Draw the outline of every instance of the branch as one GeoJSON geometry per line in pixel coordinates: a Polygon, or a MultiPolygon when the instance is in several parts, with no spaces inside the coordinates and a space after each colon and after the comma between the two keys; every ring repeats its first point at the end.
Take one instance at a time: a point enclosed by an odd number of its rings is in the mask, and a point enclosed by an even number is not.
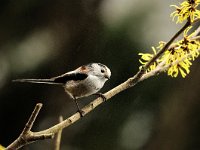
{"type": "Polygon", "coordinates": [[[158,51],[158,53],[144,66],[145,70],[147,70],[151,64],[157,60],[169,47],[173,42],[185,29],[191,25],[191,22],[189,21],[187,21],[185,25],[170,39],[160,51],[158,51]]]}
{"type": "MultiPolygon", "coordinates": [[[[128,79],[130,79],[130,84],[129,86],[131,87],[135,85],[145,73],[145,72],[150,66],[150,65],[158,59],[170,46],[177,37],[188,27],[192,24],[189,19],[188,20],[182,28],[170,39],[160,51],[158,51],[158,53],[152,57],[152,59],[141,68],[134,77],[128,79]]],[[[200,19],[195,19],[193,23],[195,23],[199,21],[200,19]]]]}
{"type": "MultiPolygon", "coordinates": [[[[154,56],[144,67],[143,65],[143,69],[146,70],[150,67],[150,65],[158,59],[170,46],[173,42],[186,28],[195,23],[200,21],[200,19],[198,18],[196,19],[191,23],[189,18],[188,20],[182,28],[170,39],[160,51],[157,51],[159,52],[155,55],[154,56]]],[[[194,36],[193,34],[193,38],[196,34],[196,36],[198,35],[200,31],[200,27],[198,27],[197,31],[196,29],[194,36]]],[[[141,73],[142,73],[144,74],[142,70],[141,73]]]]}
{"type": "MultiPolygon", "coordinates": [[[[60,150],[60,146],[62,133],[62,129],[60,129],[56,135],[55,138],[55,145],[54,150],[60,150]]],[[[62,122],[63,121],[63,117],[61,115],[59,118],[59,122],[62,122]]]]}
{"type": "MultiPolygon", "coordinates": [[[[165,66],[164,67],[165,61],[161,62],[155,69],[145,74],[141,77],[140,81],[142,81],[153,76],[160,74],[160,73],[165,71],[169,69],[170,67],[178,64],[183,61],[183,60],[192,56],[192,53],[188,54],[181,59],[179,60],[174,61],[172,64],[169,64],[165,66]]],[[[200,52],[200,49],[195,50],[199,52],[200,52]]]]}
{"type": "Polygon", "coordinates": [[[193,35],[193,37],[197,36],[200,32],[200,25],[195,31],[193,35]]]}
{"type": "MultiPolygon", "coordinates": [[[[39,140],[47,139],[52,138],[54,134],[71,125],[77,121],[81,119],[80,113],[78,112],[61,122],[45,130],[44,130],[37,132],[32,132],[30,131],[42,105],[43,104],[37,104],[30,118],[20,136],[11,144],[7,147],[7,150],[11,150],[18,149],[23,146],[36,141],[39,140]]],[[[188,21],[166,44],[149,62],[141,69],[138,71],[136,75],[130,78],[126,81],[117,86],[104,94],[106,101],[111,99],[112,97],[125,90],[134,86],[141,81],[157,74],[163,71],[168,68],[162,66],[162,63],[154,70],[145,74],[146,71],[151,64],[156,61],[156,59],[160,57],[169,47],[172,43],[187,27],[191,25],[192,24],[188,21]]],[[[92,111],[93,110],[102,103],[103,103],[103,98],[99,97],[81,109],[86,113],[84,113],[85,115],[92,111]]],[[[199,19],[195,21],[195,22],[199,21],[199,19]]]]}
{"type": "Polygon", "coordinates": [[[31,130],[36,118],[37,117],[42,106],[42,104],[41,103],[37,103],[31,115],[22,132],[18,138],[5,149],[8,150],[15,150],[20,148],[28,144],[38,140],[48,139],[53,137],[53,134],[34,135],[34,134],[31,130]]]}

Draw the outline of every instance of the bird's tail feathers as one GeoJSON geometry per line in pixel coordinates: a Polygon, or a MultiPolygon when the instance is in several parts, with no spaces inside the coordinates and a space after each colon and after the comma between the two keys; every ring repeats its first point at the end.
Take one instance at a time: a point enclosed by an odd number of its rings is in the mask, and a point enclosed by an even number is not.
{"type": "Polygon", "coordinates": [[[55,82],[54,79],[17,79],[15,80],[11,80],[14,82],[25,82],[32,83],[45,84],[54,84],[61,85],[62,83],[55,82]]]}

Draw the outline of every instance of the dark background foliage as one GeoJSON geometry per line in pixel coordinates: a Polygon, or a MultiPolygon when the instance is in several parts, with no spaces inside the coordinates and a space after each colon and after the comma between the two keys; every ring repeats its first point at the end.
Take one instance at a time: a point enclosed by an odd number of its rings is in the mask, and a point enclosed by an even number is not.
{"type": "MultiPolygon", "coordinates": [[[[23,84],[11,83],[12,79],[21,78],[46,78],[55,76],[74,69],[80,65],[92,62],[100,62],[107,65],[112,70],[112,77],[105,85],[101,92],[109,90],[133,75],[137,72],[139,65],[138,58],[138,52],[143,52],[150,51],[152,45],[157,45],[158,41],[163,40],[167,41],[179,27],[179,26],[172,22],[168,15],[173,11],[169,7],[174,1],[162,1],[154,0],[150,2],[134,0],[117,1],[111,0],[27,0],[14,1],[10,0],[1,0],[0,11],[0,144],[6,146],[14,140],[19,135],[31,113],[36,103],[42,102],[44,105],[34,125],[34,131],[38,131],[49,127],[58,122],[59,115],[63,115],[66,118],[75,112],[76,108],[72,100],[66,95],[61,87],[46,85],[23,84]]],[[[141,149],[150,150],[183,150],[200,149],[199,133],[200,123],[199,115],[200,79],[199,62],[197,59],[191,67],[191,72],[184,80],[180,77],[176,78],[171,78],[164,74],[149,79],[128,90],[121,93],[99,107],[76,123],[68,128],[64,129],[62,138],[61,149],[80,150],[101,150],[105,149],[116,150],[137,150],[141,149]]],[[[53,149],[53,140],[47,140],[34,143],[23,148],[24,149],[53,149]]],[[[82,107],[96,97],[92,96],[79,101],[82,107]]]]}

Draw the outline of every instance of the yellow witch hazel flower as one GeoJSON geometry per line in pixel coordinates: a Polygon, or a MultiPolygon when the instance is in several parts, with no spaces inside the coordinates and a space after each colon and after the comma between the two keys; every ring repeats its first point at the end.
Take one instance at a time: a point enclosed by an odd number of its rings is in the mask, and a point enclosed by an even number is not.
{"type": "MultiPolygon", "coordinates": [[[[170,75],[172,77],[177,77],[179,73],[179,71],[181,75],[184,79],[188,73],[189,75],[190,70],[189,69],[192,64],[189,59],[185,59],[183,60],[182,60],[178,63],[174,65],[173,66],[173,62],[172,64],[167,71],[168,75],[170,75]]],[[[179,60],[181,58],[180,56],[179,60]]]]}
{"type": "MultiPolygon", "coordinates": [[[[157,48],[153,47],[152,48],[154,54],[146,53],[138,53],[140,54],[137,54],[141,56],[141,60],[140,58],[139,61],[142,65],[146,65],[154,56],[155,54],[156,56],[157,52],[156,48],[158,49],[162,49],[164,47],[165,43],[166,42],[161,41],[160,40],[159,45],[160,46],[156,47],[157,48]]],[[[150,66],[147,70],[147,72],[149,72],[155,69],[160,62],[160,59],[157,59],[156,62],[152,62],[154,63],[150,65],[150,66]]]]}
{"type": "Polygon", "coordinates": [[[0,146],[0,150],[5,150],[5,146],[4,148],[1,144],[0,146]]]}
{"type": "Polygon", "coordinates": [[[192,40],[191,38],[193,34],[193,33],[188,36],[187,37],[187,33],[191,27],[190,27],[186,29],[184,33],[184,38],[181,40],[175,43],[175,46],[169,49],[165,52],[161,58],[161,61],[166,61],[166,65],[170,66],[168,70],[167,71],[168,75],[172,76],[173,77],[177,77],[179,72],[184,79],[188,73],[189,75],[190,70],[189,69],[192,64],[191,61],[193,61],[199,56],[199,52],[198,49],[200,48],[200,44],[199,41],[195,40],[192,40]]]}
{"type": "Polygon", "coordinates": [[[176,12],[175,10],[173,13],[172,12],[170,16],[173,17],[173,21],[177,16],[177,20],[176,23],[181,23],[186,20],[189,19],[190,19],[191,23],[192,22],[197,18],[200,18],[200,12],[197,8],[200,3],[200,0],[187,0],[183,2],[180,5],[180,7],[176,5],[171,5],[171,6],[176,8],[176,12]]]}
{"type": "MultiPolygon", "coordinates": [[[[141,60],[140,58],[139,61],[142,65],[146,65],[154,56],[156,54],[156,50],[153,46],[152,49],[154,53],[155,54],[145,53],[138,53],[140,54],[137,54],[141,56],[141,60]]],[[[155,69],[157,65],[157,62],[154,62],[154,63],[150,65],[150,66],[147,70],[147,72],[151,71],[155,69]]]]}
{"type": "MultiPolygon", "coordinates": [[[[184,79],[188,73],[189,75],[190,70],[189,70],[191,65],[192,65],[191,61],[193,61],[199,56],[200,42],[197,40],[192,40],[192,37],[193,33],[188,36],[187,34],[189,30],[191,27],[187,28],[184,33],[184,38],[181,40],[176,42],[172,47],[165,51],[163,55],[155,62],[148,68],[147,72],[154,70],[160,63],[164,64],[163,68],[164,67],[167,67],[168,69],[166,71],[169,76],[173,77],[177,77],[179,72],[184,79]]],[[[142,65],[146,65],[152,58],[157,53],[156,48],[152,47],[154,54],[145,53],[139,53],[140,56],[141,54],[141,59],[139,60],[142,65]]],[[[166,42],[159,42],[159,47],[158,45],[157,50],[161,50],[164,47],[165,43],[166,42]]]]}

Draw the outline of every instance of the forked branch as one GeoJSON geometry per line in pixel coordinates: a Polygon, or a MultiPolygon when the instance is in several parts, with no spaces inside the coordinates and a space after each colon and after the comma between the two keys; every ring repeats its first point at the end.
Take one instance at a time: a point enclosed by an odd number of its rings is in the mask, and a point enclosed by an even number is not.
{"type": "Polygon", "coordinates": [[[42,104],[41,103],[37,103],[31,115],[22,132],[18,138],[5,149],[8,150],[15,150],[20,148],[24,146],[37,140],[40,140],[52,138],[54,134],[50,133],[52,134],[35,135],[31,130],[36,119],[38,115],[41,108],[42,108],[42,104]]]}

